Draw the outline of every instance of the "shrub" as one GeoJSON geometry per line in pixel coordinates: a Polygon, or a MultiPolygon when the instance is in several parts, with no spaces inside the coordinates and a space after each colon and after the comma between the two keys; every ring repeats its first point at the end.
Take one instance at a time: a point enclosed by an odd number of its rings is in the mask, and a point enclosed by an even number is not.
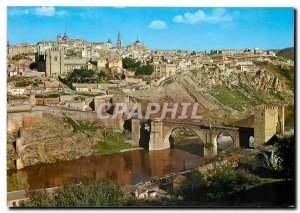
{"type": "Polygon", "coordinates": [[[192,172],[187,174],[185,179],[177,191],[175,191],[175,195],[180,195],[184,197],[184,199],[190,199],[188,200],[198,199],[196,200],[201,199],[201,196],[205,195],[207,189],[207,185],[203,175],[199,172],[198,171],[194,171],[192,172]]]}
{"type": "Polygon", "coordinates": [[[209,187],[209,193],[207,194],[207,198],[210,199],[220,198],[225,196],[231,193],[246,189],[259,183],[260,183],[260,179],[256,176],[250,173],[245,170],[238,170],[232,169],[226,168],[228,169],[216,169],[209,173],[207,179],[209,187]]]}
{"type": "Polygon", "coordinates": [[[123,192],[121,188],[118,184],[108,181],[104,181],[88,179],[80,179],[64,186],[63,188],[56,191],[55,194],[51,194],[43,192],[35,192],[30,195],[29,201],[24,204],[25,207],[101,207],[116,206],[120,206],[124,205],[125,201],[125,197],[123,192]]]}

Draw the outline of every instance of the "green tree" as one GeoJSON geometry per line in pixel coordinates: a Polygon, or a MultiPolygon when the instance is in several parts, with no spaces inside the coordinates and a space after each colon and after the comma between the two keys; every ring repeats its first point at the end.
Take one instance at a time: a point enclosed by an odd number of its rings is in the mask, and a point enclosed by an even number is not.
{"type": "Polygon", "coordinates": [[[184,197],[184,199],[189,200],[201,199],[205,194],[207,190],[207,184],[203,176],[200,172],[196,171],[194,171],[192,172],[187,174],[186,177],[186,178],[180,186],[178,190],[178,191],[175,192],[176,195],[180,195],[184,197]]]}
{"type": "Polygon", "coordinates": [[[99,71],[101,72],[97,73],[98,77],[101,78],[101,79],[106,77],[106,73],[103,71],[99,71]]]}
{"type": "Polygon", "coordinates": [[[68,81],[70,81],[72,83],[84,83],[88,81],[88,80],[94,76],[94,72],[93,70],[81,68],[82,69],[74,69],[72,73],[70,73],[68,77],[68,81]]]}
{"type": "Polygon", "coordinates": [[[123,67],[124,69],[135,70],[139,67],[140,67],[141,63],[140,61],[134,62],[136,61],[131,58],[127,57],[122,60],[123,67]]]}
{"type": "Polygon", "coordinates": [[[128,69],[133,69],[135,66],[135,61],[131,58],[127,57],[122,60],[123,68],[128,69]]]}
{"type": "Polygon", "coordinates": [[[229,194],[230,193],[239,191],[247,189],[248,187],[256,185],[261,182],[259,178],[256,176],[250,173],[245,170],[237,170],[233,168],[229,167],[225,167],[227,168],[217,168],[210,172],[207,178],[208,186],[208,192],[206,196],[209,199],[221,198],[229,194]]]}
{"type": "Polygon", "coordinates": [[[134,74],[139,75],[151,75],[154,71],[154,66],[152,65],[144,65],[142,66],[137,68],[136,73],[134,74]]]}

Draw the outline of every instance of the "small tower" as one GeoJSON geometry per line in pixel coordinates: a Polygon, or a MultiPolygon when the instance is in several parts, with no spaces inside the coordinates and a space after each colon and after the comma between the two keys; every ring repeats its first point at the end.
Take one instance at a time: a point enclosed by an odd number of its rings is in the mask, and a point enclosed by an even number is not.
{"type": "Polygon", "coordinates": [[[65,43],[66,42],[69,40],[69,36],[68,38],[67,33],[65,29],[64,35],[62,39],[65,43]]]}
{"type": "Polygon", "coordinates": [[[117,46],[116,44],[117,49],[121,49],[122,45],[121,40],[121,36],[119,31],[117,39],[117,46]]]}
{"type": "Polygon", "coordinates": [[[58,33],[57,38],[57,43],[61,43],[62,41],[62,37],[60,33],[58,33]]]}

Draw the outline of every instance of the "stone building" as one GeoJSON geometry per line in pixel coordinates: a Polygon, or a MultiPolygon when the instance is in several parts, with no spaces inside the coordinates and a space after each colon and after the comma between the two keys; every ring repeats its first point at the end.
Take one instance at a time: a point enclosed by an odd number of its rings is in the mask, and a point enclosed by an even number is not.
{"type": "Polygon", "coordinates": [[[65,66],[64,59],[65,61],[64,55],[64,51],[62,48],[58,47],[53,47],[46,52],[45,68],[46,76],[49,77],[56,77],[64,75],[65,71],[65,66]]]}
{"type": "Polygon", "coordinates": [[[17,55],[24,54],[35,54],[37,46],[36,44],[26,44],[28,43],[13,45],[9,45],[9,43],[8,42],[7,49],[7,57],[11,59],[13,57],[17,55]]]}
{"type": "Polygon", "coordinates": [[[172,64],[164,63],[162,64],[154,64],[154,70],[153,74],[152,74],[154,78],[157,78],[168,77],[176,74],[176,69],[177,71],[176,64],[172,64]]]}
{"type": "Polygon", "coordinates": [[[133,44],[127,46],[127,50],[130,51],[143,51],[148,49],[137,39],[133,44]]]}

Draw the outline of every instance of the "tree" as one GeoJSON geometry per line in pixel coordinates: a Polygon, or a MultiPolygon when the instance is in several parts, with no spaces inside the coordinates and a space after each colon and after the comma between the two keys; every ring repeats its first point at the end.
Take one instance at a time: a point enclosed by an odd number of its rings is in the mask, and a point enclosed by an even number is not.
{"type": "Polygon", "coordinates": [[[106,73],[103,71],[99,71],[101,72],[97,73],[98,77],[101,78],[101,79],[106,77],[106,73]]]}
{"type": "Polygon", "coordinates": [[[136,73],[134,74],[139,75],[151,75],[154,71],[154,66],[152,65],[144,65],[142,66],[137,68],[136,73]]]}
{"type": "Polygon", "coordinates": [[[82,69],[74,69],[72,73],[70,73],[68,77],[68,81],[70,81],[72,83],[83,83],[88,81],[88,79],[92,78],[94,76],[94,72],[93,70],[81,68],[82,69]]]}
{"type": "Polygon", "coordinates": [[[123,66],[123,68],[128,69],[133,69],[135,66],[135,61],[131,58],[128,57],[124,58],[122,62],[123,66]]]}
{"type": "Polygon", "coordinates": [[[207,190],[207,187],[206,182],[204,177],[201,173],[197,171],[193,171],[193,172],[187,174],[186,177],[182,183],[179,188],[174,194],[181,195],[186,199],[192,200],[197,199],[201,199],[201,197],[203,197],[207,190]]]}
{"type": "Polygon", "coordinates": [[[138,68],[139,66],[140,68],[141,62],[139,61],[135,62],[132,58],[127,57],[122,60],[123,68],[126,69],[134,70],[138,68]]]}

